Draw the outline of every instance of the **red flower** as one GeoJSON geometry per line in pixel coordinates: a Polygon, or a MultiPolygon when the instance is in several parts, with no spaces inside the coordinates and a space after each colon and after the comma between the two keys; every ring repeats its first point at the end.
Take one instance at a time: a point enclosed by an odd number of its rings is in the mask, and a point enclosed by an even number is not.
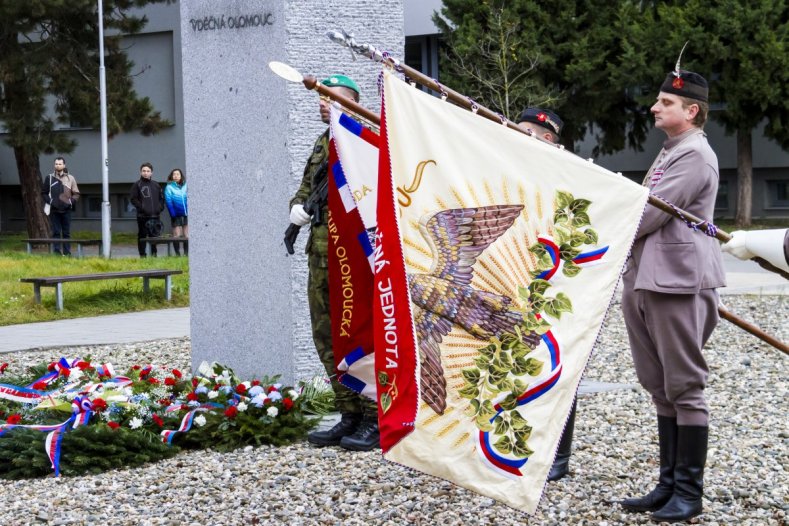
{"type": "Polygon", "coordinates": [[[81,370],[84,370],[91,367],[89,362],[85,361],[80,361],[76,363],[75,366],[76,367],[81,370]]]}
{"type": "Polygon", "coordinates": [[[175,369],[173,369],[172,372],[173,376],[179,379],[181,379],[183,375],[182,374],[179,370],[175,369]]]}
{"type": "Polygon", "coordinates": [[[289,398],[284,398],[282,403],[285,409],[286,410],[290,410],[293,406],[293,401],[289,398]]]}
{"type": "Polygon", "coordinates": [[[276,387],[272,385],[267,389],[267,393],[270,393],[274,391],[277,391],[277,389],[276,387]]]}
{"type": "Polygon", "coordinates": [[[214,385],[213,389],[214,391],[218,391],[219,389],[222,385],[223,384],[219,383],[215,385],[214,385]]]}
{"type": "Polygon", "coordinates": [[[38,390],[42,390],[46,389],[47,385],[46,381],[40,380],[42,381],[35,382],[33,385],[33,389],[38,390]]]}
{"type": "Polygon", "coordinates": [[[21,415],[20,415],[16,413],[9,416],[6,421],[7,424],[15,425],[18,424],[21,420],[21,415]]]}
{"type": "Polygon", "coordinates": [[[193,377],[191,382],[193,389],[197,388],[197,387],[199,383],[197,379],[193,377]]]}
{"type": "Polygon", "coordinates": [[[245,385],[243,384],[238,384],[235,389],[238,394],[242,394],[246,393],[247,389],[245,385]]]}
{"type": "Polygon", "coordinates": [[[70,369],[68,368],[62,368],[61,370],[60,368],[59,374],[66,377],[69,377],[70,373],[70,369]]]}
{"type": "Polygon", "coordinates": [[[164,384],[168,386],[172,386],[176,384],[177,383],[176,379],[171,377],[167,377],[164,381],[164,384]]]}
{"type": "Polygon", "coordinates": [[[96,398],[98,399],[93,400],[91,408],[94,411],[102,411],[106,409],[107,405],[106,401],[100,398],[96,398]]]}
{"type": "Polygon", "coordinates": [[[224,412],[225,416],[232,419],[236,417],[238,413],[238,409],[234,406],[229,406],[224,412]]]}
{"type": "Polygon", "coordinates": [[[106,423],[112,429],[118,429],[120,426],[120,424],[116,422],[112,421],[106,423]]]}
{"type": "Polygon", "coordinates": [[[153,421],[160,427],[163,427],[164,423],[162,419],[159,415],[155,414],[153,414],[152,417],[153,421]]]}
{"type": "Polygon", "coordinates": [[[55,363],[53,362],[49,364],[47,368],[48,371],[54,371],[55,367],[55,363]]]}
{"type": "Polygon", "coordinates": [[[188,401],[196,401],[198,400],[198,396],[196,393],[192,392],[189,392],[186,397],[188,401]]]}
{"type": "Polygon", "coordinates": [[[139,365],[133,365],[132,368],[132,370],[139,371],[137,370],[141,370],[141,366],[139,365]]]}
{"type": "Polygon", "coordinates": [[[259,386],[261,382],[260,381],[256,379],[251,382],[251,386],[259,386]]]}
{"type": "Polygon", "coordinates": [[[159,404],[163,406],[167,406],[170,405],[170,399],[164,398],[158,401],[159,404]]]}
{"type": "Polygon", "coordinates": [[[4,374],[9,365],[8,363],[2,363],[4,364],[0,365],[0,374],[4,374]]]}
{"type": "Polygon", "coordinates": [[[152,384],[160,384],[161,382],[157,379],[153,377],[151,377],[147,379],[148,382],[152,384]]]}

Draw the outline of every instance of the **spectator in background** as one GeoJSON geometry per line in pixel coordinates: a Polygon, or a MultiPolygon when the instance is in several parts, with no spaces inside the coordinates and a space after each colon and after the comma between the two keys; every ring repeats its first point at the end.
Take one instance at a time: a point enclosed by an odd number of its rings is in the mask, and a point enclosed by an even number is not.
{"type": "MultiPolygon", "coordinates": [[[[167,179],[168,182],[164,190],[164,196],[166,205],[171,219],[172,233],[173,237],[183,237],[188,238],[188,219],[187,196],[187,186],[186,179],[181,170],[176,168],[171,171],[167,179]]],[[[173,246],[177,256],[181,256],[180,243],[174,241],[173,246]]],[[[184,254],[188,256],[188,241],[184,241],[184,254]]]]}
{"type": "MultiPolygon", "coordinates": [[[[54,238],[70,239],[71,215],[74,205],[78,201],[80,194],[74,175],[69,174],[64,157],[56,157],[54,161],[54,172],[48,175],[42,187],[45,205],[45,211],[49,216],[54,238]]],[[[71,256],[70,243],[64,242],[61,249],[61,244],[52,245],[54,252],[66,256],[71,256]]]]}
{"type": "MultiPolygon", "coordinates": [[[[142,239],[148,237],[158,237],[161,233],[161,222],[159,218],[160,214],[164,208],[165,202],[162,187],[156,182],[152,180],[153,168],[151,163],[146,162],[140,166],[140,179],[133,184],[130,191],[130,201],[135,207],[137,212],[138,234],[138,250],[141,258],[146,256],[145,243],[142,239]]],[[[151,255],[156,256],[158,252],[154,243],[151,247],[151,255]]]]}

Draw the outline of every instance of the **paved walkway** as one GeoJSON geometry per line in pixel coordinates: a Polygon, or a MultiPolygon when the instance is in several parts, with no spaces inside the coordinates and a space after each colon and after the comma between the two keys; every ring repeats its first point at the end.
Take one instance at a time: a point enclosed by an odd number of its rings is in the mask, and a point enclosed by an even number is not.
{"type": "MultiPolygon", "coordinates": [[[[0,326],[0,353],[37,348],[137,342],[148,340],[190,336],[189,308],[175,308],[104,316],[8,326],[0,326]]],[[[752,262],[744,262],[724,253],[724,263],[727,273],[728,288],[720,289],[721,294],[774,294],[789,295],[789,282],[776,274],[764,270],[752,262]]]]}

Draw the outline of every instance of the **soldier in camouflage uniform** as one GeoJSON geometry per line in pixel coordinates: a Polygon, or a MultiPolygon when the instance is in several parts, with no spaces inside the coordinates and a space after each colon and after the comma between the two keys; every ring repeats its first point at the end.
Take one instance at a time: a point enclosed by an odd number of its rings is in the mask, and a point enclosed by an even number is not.
{"type": "MultiPolygon", "coordinates": [[[[306,248],[309,272],[308,285],[308,298],[311,316],[313,339],[319,357],[331,381],[336,401],[336,406],[341,415],[341,421],[329,430],[310,433],[307,440],[318,446],[339,445],[347,449],[365,451],[378,447],[379,441],[376,403],[345,387],[337,381],[331,338],[331,324],[329,310],[328,255],[328,203],[322,203],[320,224],[313,222],[306,248]]],[[[326,170],[321,169],[329,155],[329,133],[328,128],[315,142],[312,153],[305,168],[301,185],[290,204],[291,208],[290,223],[302,226],[312,221],[312,217],[304,210],[303,204],[327,175],[326,170]]],[[[342,95],[358,101],[360,89],[354,81],[344,75],[335,75],[323,81],[323,85],[342,91],[342,95]]],[[[327,125],[330,121],[329,102],[322,99],[320,103],[321,118],[327,125]]]]}

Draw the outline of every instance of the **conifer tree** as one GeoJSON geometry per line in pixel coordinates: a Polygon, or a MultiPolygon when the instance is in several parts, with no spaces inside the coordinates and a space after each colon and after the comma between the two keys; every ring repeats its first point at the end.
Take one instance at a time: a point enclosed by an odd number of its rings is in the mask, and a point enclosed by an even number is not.
{"type": "MultiPolygon", "coordinates": [[[[18,171],[29,237],[48,237],[49,225],[42,210],[40,153],[72,152],[77,142],[65,133],[57,131],[58,123],[77,123],[98,129],[100,117],[99,99],[98,8],[96,0],[5,0],[0,2],[0,121],[6,132],[5,140],[13,149],[18,171]]],[[[108,128],[110,135],[137,128],[144,134],[154,133],[167,124],[153,108],[148,98],[140,98],[133,89],[131,73],[133,65],[126,56],[122,44],[123,36],[141,31],[148,20],[129,12],[133,8],[171,0],[104,0],[105,58],[108,110],[108,128]]]]}
{"type": "MultiPolygon", "coordinates": [[[[764,136],[775,141],[785,150],[789,149],[789,4],[784,0],[766,0],[758,2],[743,2],[739,0],[691,0],[658,5],[656,10],[663,33],[669,37],[668,44],[660,47],[676,54],[685,41],[689,41],[683,62],[687,67],[704,75],[710,81],[710,101],[714,106],[709,116],[723,125],[727,133],[736,135],[737,151],[737,201],[736,222],[739,227],[751,225],[752,183],[752,136],[755,129],[764,123],[764,136]]],[[[672,57],[665,55],[662,59],[672,64],[672,57]]]]}
{"type": "Polygon", "coordinates": [[[478,97],[481,103],[497,109],[513,120],[525,106],[542,106],[555,110],[566,123],[561,139],[569,149],[591,129],[597,140],[596,153],[609,153],[629,147],[639,150],[649,128],[649,117],[640,99],[640,85],[649,84],[647,74],[648,49],[635,39],[643,37],[648,26],[640,2],[613,2],[600,0],[539,2],[528,0],[444,0],[444,7],[433,18],[444,35],[447,48],[441,64],[442,78],[453,87],[478,97]],[[501,91],[509,91],[508,98],[501,91]]]}

